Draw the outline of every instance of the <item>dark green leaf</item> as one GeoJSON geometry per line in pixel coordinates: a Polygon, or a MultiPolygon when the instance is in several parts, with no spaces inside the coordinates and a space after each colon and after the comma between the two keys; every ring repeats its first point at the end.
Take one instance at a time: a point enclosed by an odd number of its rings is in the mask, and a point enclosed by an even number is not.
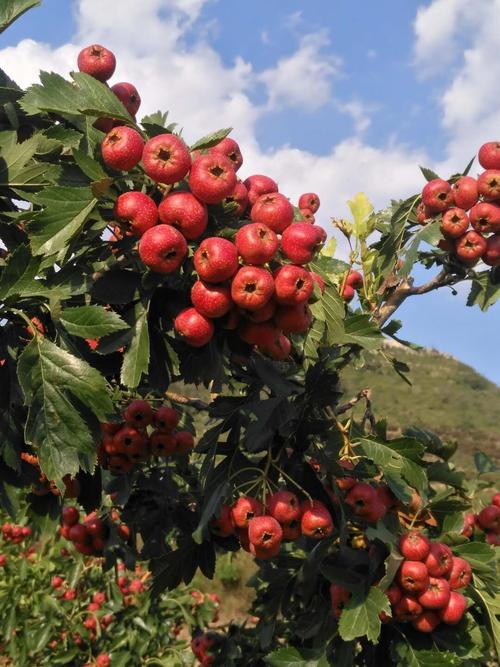
{"type": "Polygon", "coordinates": [[[387,596],[379,588],[371,587],[368,596],[363,600],[357,599],[354,595],[349,601],[343,611],[339,623],[339,631],[340,635],[344,641],[350,641],[354,639],[366,636],[369,641],[375,643],[380,635],[381,623],[379,616],[380,612],[390,613],[390,606],[387,596]]]}
{"type": "Polygon", "coordinates": [[[198,150],[202,150],[210,148],[216,145],[221,142],[224,138],[228,136],[232,130],[232,128],[226,128],[217,131],[202,138],[195,142],[190,148],[191,151],[198,150]]]}
{"type": "Polygon", "coordinates": [[[89,177],[90,180],[94,181],[98,181],[107,177],[107,175],[100,163],[93,159],[85,153],[79,150],[73,150],[73,156],[77,164],[85,175],[89,177]]]}
{"type": "Polygon", "coordinates": [[[439,179],[440,177],[433,171],[432,170],[421,166],[419,167],[423,175],[426,179],[427,181],[431,181],[435,179],[439,179]]]}
{"type": "Polygon", "coordinates": [[[133,337],[124,354],[121,372],[121,383],[131,388],[135,388],[139,385],[142,375],[147,373],[150,355],[148,321],[148,310],[138,303],[135,308],[135,322],[133,326],[133,337]]]}
{"type": "Polygon", "coordinates": [[[2,0],[0,7],[0,34],[10,25],[23,14],[30,9],[40,5],[40,0],[2,0]]]}
{"type": "Polygon", "coordinates": [[[6,266],[2,271],[0,275],[0,301],[8,301],[14,299],[36,296],[49,296],[50,291],[41,281],[36,279],[40,269],[41,258],[31,256],[29,249],[25,244],[15,249],[13,253],[8,258],[6,266]]]}
{"type": "Polygon", "coordinates": [[[475,275],[472,281],[471,288],[467,300],[467,306],[471,306],[478,305],[482,311],[486,311],[491,306],[497,302],[500,297],[500,282],[492,282],[492,271],[490,270],[475,275]]]}
{"type": "Polygon", "coordinates": [[[63,309],[60,315],[60,319],[61,323],[70,334],[83,338],[91,338],[95,339],[127,328],[128,325],[114,312],[97,305],[91,305],[63,309]]]}
{"type": "Polygon", "coordinates": [[[418,258],[418,252],[421,243],[425,242],[434,246],[442,236],[440,230],[440,224],[439,220],[436,220],[418,230],[412,237],[410,242],[406,248],[404,254],[404,261],[399,271],[400,276],[408,276],[418,258]]]}
{"type": "Polygon", "coordinates": [[[308,654],[314,653],[305,649],[299,650],[295,648],[290,647],[286,648],[282,648],[275,651],[271,654],[265,657],[265,663],[271,667],[328,667],[329,663],[325,655],[324,654],[314,657],[307,657],[308,654]]]}

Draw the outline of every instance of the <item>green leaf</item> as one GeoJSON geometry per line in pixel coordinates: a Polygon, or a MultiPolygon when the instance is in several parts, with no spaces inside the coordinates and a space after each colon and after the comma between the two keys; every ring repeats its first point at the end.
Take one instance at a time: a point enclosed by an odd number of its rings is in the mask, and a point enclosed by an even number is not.
{"type": "Polygon", "coordinates": [[[107,85],[82,72],[72,73],[74,84],[55,73],[40,72],[41,83],[30,86],[20,101],[20,105],[28,115],[34,115],[41,112],[55,113],[61,115],[88,115],[94,117],[111,117],[128,124],[134,121],[123,105],[107,85]]]}
{"type": "Polygon", "coordinates": [[[95,446],[89,429],[88,418],[91,413],[100,421],[104,421],[113,410],[113,405],[109,395],[106,382],[99,372],[84,361],[57,346],[44,337],[36,336],[28,345],[20,356],[18,364],[18,376],[29,411],[25,431],[26,441],[36,447],[42,469],[49,479],[59,482],[65,474],[75,474],[86,459],[81,457],[95,457],[95,446]]]}
{"type": "Polygon", "coordinates": [[[311,270],[317,273],[321,276],[333,282],[339,275],[344,273],[349,270],[350,266],[347,262],[324,255],[320,253],[309,265],[311,270]]]}
{"type": "Polygon", "coordinates": [[[99,338],[118,331],[128,328],[128,326],[116,313],[98,305],[91,305],[63,309],[60,315],[60,320],[65,329],[72,335],[84,338],[99,338]]]}
{"type": "Polygon", "coordinates": [[[473,569],[479,571],[485,571],[484,565],[491,565],[495,560],[495,548],[491,545],[479,542],[471,542],[453,547],[453,552],[457,555],[462,557],[469,562],[473,569]]]}
{"type": "Polygon", "coordinates": [[[325,655],[323,653],[320,657],[310,658],[306,656],[309,654],[313,654],[318,652],[308,651],[305,649],[299,650],[292,647],[282,648],[275,651],[271,654],[265,657],[265,663],[271,667],[328,667],[329,663],[325,655]]]}
{"type": "Polygon", "coordinates": [[[50,291],[41,281],[36,279],[40,270],[41,258],[32,257],[27,245],[21,245],[9,256],[5,268],[1,271],[0,278],[0,301],[8,302],[9,300],[36,296],[47,297],[50,295],[50,291]]]}
{"type": "Polygon", "coordinates": [[[500,467],[496,465],[492,460],[486,453],[482,452],[476,452],[474,455],[474,460],[476,468],[478,472],[483,473],[495,472],[500,471],[500,467]]]}
{"type": "Polygon", "coordinates": [[[371,226],[369,224],[369,218],[373,211],[373,206],[366,195],[360,192],[355,195],[353,199],[347,202],[351,211],[354,221],[354,225],[353,230],[356,237],[360,239],[366,239],[372,230],[371,226]]]}
{"type": "Polygon", "coordinates": [[[41,136],[35,135],[21,143],[17,143],[17,136],[16,132],[7,131],[0,133],[0,150],[2,157],[0,164],[0,188],[20,189],[31,188],[52,182],[60,171],[58,167],[45,162],[38,163],[33,158],[37,151],[41,136]]]}
{"type": "Polygon", "coordinates": [[[191,151],[198,150],[202,150],[210,148],[216,145],[221,142],[224,138],[228,136],[232,130],[232,128],[224,128],[213,133],[205,136],[194,143],[190,148],[191,151]]]}
{"type": "Polygon", "coordinates": [[[425,242],[434,246],[442,236],[440,230],[440,224],[439,220],[436,220],[418,230],[412,237],[411,241],[405,250],[404,255],[404,261],[402,266],[399,271],[400,276],[407,276],[411,271],[418,258],[418,251],[421,243],[425,242]]]}
{"type": "Polygon", "coordinates": [[[3,0],[0,6],[0,34],[4,31],[16,20],[27,11],[32,8],[40,5],[40,0],[3,0]]]}
{"type": "Polygon", "coordinates": [[[414,438],[423,444],[427,452],[435,455],[446,461],[454,454],[457,448],[457,442],[444,442],[433,432],[429,430],[414,426],[410,426],[405,430],[403,434],[408,437],[414,438]]]}
{"type": "Polygon", "coordinates": [[[463,664],[461,658],[449,652],[434,650],[418,650],[412,646],[408,641],[401,641],[394,644],[393,651],[397,657],[396,664],[400,667],[458,667],[463,664]]]}
{"type": "Polygon", "coordinates": [[[500,283],[498,280],[492,281],[493,271],[489,270],[478,274],[473,278],[470,291],[467,300],[467,306],[479,306],[482,311],[486,311],[491,306],[497,302],[500,297],[500,283]]]}
{"type": "Polygon", "coordinates": [[[474,585],[471,589],[471,596],[475,598],[480,604],[486,613],[494,643],[497,658],[500,659],[500,594],[491,595],[485,588],[484,584],[478,576],[474,573],[473,578],[474,585]]]}
{"type": "Polygon", "coordinates": [[[465,489],[466,478],[464,473],[453,468],[453,466],[446,462],[437,462],[429,466],[427,473],[430,481],[443,483],[458,489],[465,489]]]}
{"type": "Polygon", "coordinates": [[[441,178],[435,173],[435,172],[428,168],[420,166],[421,167],[419,167],[423,175],[426,179],[428,181],[441,178]]]}
{"type": "Polygon", "coordinates": [[[318,358],[318,349],[321,341],[322,341],[326,326],[324,321],[318,319],[314,319],[312,325],[309,329],[305,337],[303,350],[304,354],[305,362],[304,364],[306,369],[318,358]]]}
{"type": "Polygon", "coordinates": [[[420,458],[424,450],[423,446],[415,440],[408,438],[402,438],[383,443],[371,439],[361,438],[359,449],[368,458],[381,468],[387,477],[403,478],[410,485],[420,491],[427,487],[427,480],[425,471],[421,466],[420,458]]]}
{"type": "Polygon", "coordinates": [[[121,372],[121,383],[128,387],[134,388],[139,385],[142,375],[146,373],[149,365],[150,349],[148,322],[148,310],[138,303],[135,308],[135,321],[133,325],[133,337],[124,354],[121,372]]]}
{"type": "Polygon", "coordinates": [[[381,347],[383,340],[383,336],[378,327],[371,322],[369,316],[364,314],[348,316],[344,323],[344,332],[339,342],[346,344],[355,344],[367,349],[374,350],[381,347]]]}
{"type": "Polygon", "coordinates": [[[42,211],[34,214],[33,221],[30,225],[31,239],[30,237],[31,246],[35,255],[41,255],[50,256],[65,248],[68,244],[82,229],[87,218],[93,210],[97,202],[90,188],[72,187],[48,187],[33,197],[34,202],[44,207],[42,211]]]}
{"type": "Polygon", "coordinates": [[[343,611],[339,623],[339,631],[340,635],[344,641],[350,641],[360,637],[365,637],[374,644],[380,635],[381,623],[379,616],[380,612],[384,611],[385,613],[390,614],[390,606],[387,596],[379,588],[371,587],[368,595],[364,600],[360,600],[353,596],[349,601],[343,611]]]}
{"type": "Polygon", "coordinates": [[[98,181],[108,177],[108,176],[100,164],[100,163],[93,159],[81,150],[73,150],[73,156],[77,164],[85,175],[89,177],[92,181],[98,181]]]}

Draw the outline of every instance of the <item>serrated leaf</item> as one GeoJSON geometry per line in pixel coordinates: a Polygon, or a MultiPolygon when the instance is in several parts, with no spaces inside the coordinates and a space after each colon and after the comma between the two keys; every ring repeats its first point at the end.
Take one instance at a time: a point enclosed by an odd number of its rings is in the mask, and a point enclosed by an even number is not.
{"type": "Polygon", "coordinates": [[[19,381],[29,410],[25,431],[26,441],[36,447],[42,469],[48,478],[60,483],[65,474],[76,474],[85,457],[95,457],[95,448],[88,424],[89,413],[101,422],[114,410],[108,391],[106,382],[99,372],[81,359],[60,348],[44,337],[36,336],[28,345],[20,356],[17,369],[19,381]]]}
{"type": "Polygon", "coordinates": [[[48,187],[33,197],[34,202],[44,207],[42,211],[34,214],[33,220],[30,224],[30,243],[35,255],[41,255],[50,256],[64,248],[82,229],[87,218],[93,210],[97,202],[90,188],[68,187],[48,187]]]}
{"type": "Polygon", "coordinates": [[[111,117],[129,124],[134,121],[123,105],[109,87],[96,79],[82,72],[71,73],[75,83],[73,83],[54,73],[40,72],[40,79],[41,83],[30,86],[20,101],[20,105],[29,116],[42,112],[47,112],[70,116],[87,115],[94,117],[111,117]]]}
{"type": "Polygon", "coordinates": [[[103,169],[99,162],[98,162],[82,151],[78,150],[73,150],[73,156],[77,164],[85,175],[92,181],[98,181],[108,177],[107,173],[103,169]]]}
{"type": "Polygon", "coordinates": [[[380,348],[383,341],[383,337],[379,329],[371,321],[368,315],[362,314],[349,316],[344,322],[344,332],[339,342],[345,344],[355,344],[367,349],[374,350],[380,348]]]}
{"type": "Polygon", "coordinates": [[[362,438],[360,441],[359,449],[368,458],[378,465],[387,476],[391,476],[395,478],[402,477],[410,485],[420,491],[427,487],[427,481],[425,470],[421,467],[420,458],[424,450],[421,444],[414,440],[402,438],[384,443],[362,438]]]}
{"type": "Polygon", "coordinates": [[[60,322],[70,334],[83,338],[99,338],[118,331],[128,328],[128,325],[120,318],[118,314],[101,306],[95,305],[67,308],[61,311],[60,318],[60,322]]]}
{"type": "Polygon", "coordinates": [[[324,334],[326,326],[325,322],[318,319],[314,319],[312,325],[309,329],[305,337],[303,351],[304,351],[305,365],[306,371],[312,362],[318,358],[318,349],[324,334]]]}
{"type": "Polygon", "coordinates": [[[7,131],[0,133],[0,150],[2,157],[0,164],[0,188],[19,189],[32,188],[53,182],[54,178],[60,173],[60,167],[44,162],[36,162],[33,158],[37,151],[41,136],[37,134],[18,144],[16,132],[7,131]]]}
{"type": "Polygon", "coordinates": [[[418,252],[421,243],[425,242],[432,245],[436,244],[442,236],[440,229],[440,220],[436,220],[431,223],[421,228],[413,235],[409,244],[406,248],[404,254],[404,261],[398,273],[402,276],[408,276],[418,258],[418,252]]]}
{"type": "Polygon", "coordinates": [[[265,657],[265,663],[271,667],[328,667],[329,663],[324,653],[320,656],[313,658],[307,657],[308,654],[315,653],[305,649],[299,650],[292,647],[278,649],[271,654],[265,657]]]}
{"type": "Polygon", "coordinates": [[[41,280],[35,280],[40,270],[41,258],[32,257],[28,247],[25,245],[20,245],[9,257],[5,267],[0,274],[0,301],[37,296],[50,296],[50,290],[43,284],[41,280]]]}
{"type": "Polygon", "coordinates": [[[343,610],[339,622],[339,631],[340,635],[344,641],[351,641],[357,638],[365,637],[374,644],[380,635],[381,623],[379,616],[380,612],[384,611],[385,613],[390,614],[390,607],[388,598],[379,588],[371,587],[368,596],[363,600],[356,599],[354,596],[347,604],[343,610]]]}
{"type": "Polygon", "coordinates": [[[135,309],[135,321],[133,325],[133,337],[124,354],[121,372],[121,383],[128,387],[134,388],[139,385],[142,375],[147,373],[150,355],[149,342],[148,317],[148,310],[139,303],[135,309]]]}
{"type": "Polygon", "coordinates": [[[479,306],[482,311],[488,310],[488,308],[496,303],[500,297],[500,282],[493,282],[492,279],[493,272],[490,270],[478,274],[473,278],[470,291],[467,300],[467,306],[479,306]]]}
{"type": "Polygon", "coordinates": [[[422,173],[424,177],[428,182],[440,178],[435,172],[428,168],[420,166],[419,168],[422,173]]]}
{"type": "Polygon", "coordinates": [[[369,218],[373,210],[373,206],[366,195],[362,192],[358,192],[353,199],[347,202],[352,214],[354,221],[353,231],[356,237],[365,240],[372,230],[371,226],[369,224],[369,218]]]}
{"type": "Polygon", "coordinates": [[[393,646],[393,650],[398,658],[397,663],[399,667],[459,667],[462,663],[461,658],[449,652],[434,650],[418,650],[412,646],[408,641],[402,641],[397,643],[393,646]]]}
{"type": "Polygon", "coordinates": [[[210,148],[216,145],[221,142],[224,138],[228,136],[232,130],[232,128],[225,128],[205,136],[194,143],[190,148],[191,151],[198,150],[202,150],[210,148]]]}
{"type": "Polygon", "coordinates": [[[3,0],[0,6],[0,33],[1,33],[23,14],[30,9],[40,5],[40,0],[3,0]]]}

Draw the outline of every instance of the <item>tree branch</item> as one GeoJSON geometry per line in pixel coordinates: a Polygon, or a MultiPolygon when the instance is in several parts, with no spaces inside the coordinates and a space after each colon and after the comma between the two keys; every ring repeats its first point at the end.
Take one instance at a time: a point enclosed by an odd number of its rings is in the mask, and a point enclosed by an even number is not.
{"type": "Polygon", "coordinates": [[[198,410],[208,410],[209,404],[195,397],[191,397],[180,394],[176,392],[167,391],[165,395],[172,401],[190,407],[192,407],[198,410]]]}

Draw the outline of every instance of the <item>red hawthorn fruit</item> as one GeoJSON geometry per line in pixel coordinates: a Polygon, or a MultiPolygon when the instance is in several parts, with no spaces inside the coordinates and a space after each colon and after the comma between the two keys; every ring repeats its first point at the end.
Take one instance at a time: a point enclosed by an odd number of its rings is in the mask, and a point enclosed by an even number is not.
{"type": "Polygon", "coordinates": [[[310,275],[313,280],[318,286],[322,294],[324,292],[325,288],[325,283],[322,277],[318,275],[318,274],[314,272],[310,272],[310,275]]]}
{"type": "Polygon", "coordinates": [[[78,523],[79,517],[79,513],[77,509],[73,506],[63,507],[62,514],[62,521],[65,526],[72,526],[78,523]]]}
{"type": "Polygon", "coordinates": [[[226,239],[218,237],[211,237],[203,240],[195,252],[193,257],[195,269],[202,280],[211,283],[221,283],[233,277],[239,266],[237,248],[232,242],[226,239]]]}
{"type": "Polygon", "coordinates": [[[477,202],[479,197],[478,190],[477,181],[475,178],[468,176],[464,176],[460,178],[453,184],[452,189],[453,198],[455,206],[467,211],[473,207],[477,202]]]}
{"type": "Polygon", "coordinates": [[[274,319],[277,327],[287,333],[304,333],[310,328],[312,321],[312,314],[308,304],[303,302],[295,306],[278,306],[274,319]]]}
{"type": "Polygon", "coordinates": [[[274,551],[277,545],[281,544],[282,536],[282,529],[278,521],[270,515],[261,515],[251,519],[248,524],[248,533],[250,544],[260,551],[274,551]]]}
{"type": "Polygon", "coordinates": [[[231,292],[230,288],[224,285],[215,285],[199,280],[193,284],[191,291],[191,301],[196,310],[206,317],[211,318],[217,318],[222,317],[228,313],[232,306],[231,292]]]}
{"type": "Polygon", "coordinates": [[[195,443],[194,437],[192,433],[188,431],[180,431],[175,434],[176,446],[176,453],[183,455],[191,452],[194,447],[195,443]]]}
{"type": "Polygon", "coordinates": [[[345,284],[350,286],[356,289],[363,286],[363,278],[362,274],[357,271],[351,270],[347,276],[345,282],[345,284]]]}
{"type": "Polygon", "coordinates": [[[87,605],[87,611],[91,612],[100,610],[101,606],[101,605],[97,603],[92,602],[87,605]]]}
{"type": "Polygon", "coordinates": [[[117,530],[118,534],[122,539],[126,541],[129,540],[131,533],[129,526],[123,523],[122,523],[118,525],[117,530]]]}
{"type": "Polygon", "coordinates": [[[265,345],[270,341],[279,337],[280,332],[275,325],[266,321],[261,323],[245,322],[239,329],[239,337],[245,342],[250,345],[256,345],[260,346],[265,345]]]}
{"type": "Polygon", "coordinates": [[[236,186],[237,180],[232,161],[223,154],[219,153],[208,153],[210,154],[200,155],[193,161],[189,177],[189,186],[193,194],[204,203],[211,204],[215,204],[219,203],[234,192],[236,186]]]}
{"type": "Polygon", "coordinates": [[[107,133],[102,142],[101,147],[102,158],[106,166],[116,170],[124,171],[128,171],[134,168],[139,162],[143,156],[144,142],[140,134],[132,128],[125,126],[117,126],[107,133]]]}
{"type": "Polygon", "coordinates": [[[451,590],[456,590],[468,586],[472,577],[472,572],[470,564],[465,559],[454,556],[452,560],[452,567],[449,576],[449,583],[451,590]]]}
{"type": "Polygon", "coordinates": [[[399,543],[399,548],[400,552],[406,559],[414,561],[423,561],[426,559],[430,552],[431,543],[427,537],[418,531],[413,531],[401,536],[399,543]]]}
{"type": "Polygon", "coordinates": [[[153,422],[154,412],[148,401],[138,399],[131,402],[125,410],[123,414],[124,419],[127,425],[136,428],[144,428],[153,422]]]}
{"type": "Polygon", "coordinates": [[[429,219],[430,219],[435,215],[428,206],[427,206],[421,201],[416,208],[416,216],[417,222],[421,225],[425,225],[429,219]]]}
{"type": "Polygon", "coordinates": [[[284,305],[297,305],[308,300],[313,291],[313,281],[309,272],[302,267],[291,264],[287,265],[283,265],[274,272],[275,301],[279,304],[284,305]]]}
{"type": "Polygon", "coordinates": [[[212,532],[221,537],[227,537],[234,534],[234,526],[232,516],[231,507],[225,504],[223,504],[220,509],[220,516],[212,519],[209,525],[212,532]]]}
{"type": "Polygon", "coordinates": [[[438,178],[430,181],[425,185],[422,191],[422,200],[425,206],[427,206],[433,211],[440,212],[444,211],[453,205],[453,197],[450,184],[448,182],[438,178]]]}
{"type": "Polygon", "coordinates": [[[486,240],[486,250],[482,258],[485,263],[490,266],[500,266],[500,234],[494,234],[486,240]]]}
{"type": "Polygon", "coordinates": [[[300,538],[302,533],[301,529],[300,520],[293,520],[289,522],[282,524],[283,536],[283,541],[295,541],[300,538]]]}
{"type": "Polygon", "coordinates": [[[263,515],[263,508],[261,503],[255,498],[247,496],[240,496],[231,508],[231,513],[234,525],[238,528],[247,529],[249,524],[249,521],[255,517],[263,515]]]}
{"type": "Polygon", "coordinates": [[[123,423],[117,422],[111,423],[100,423],[100,429],[102,434],[112,436],[122,428],[123,423]]]}
{"type": "Polygon", "coordinates": [[[305,193],[300,196],[298,204],[298,209],[309,209],[313,214],[317,212],[320,206],[320,200],[318,195],[314,193],[305,193]]]}
{"type": "Polygon", "coordinates": [[[64,579],[61,577],[57,576],[53,576],[51,580],[51,585],[54,589],[58,589],[61,588],[62,584],[64,583],[64,579]]]}
{"type": "Polygon", "coordinates": [[[77,63],[79,71],[83,72],[93,77],[102,82],[107,81],[114,73],[116,65],[116,60],[114,54],[103,46],[97,44],[93,44],[81,50],[78,56],[77,63]]]}
{"type": "Polygon", "coordinates": [[[276,233],[264,224],[254,223],[245,225],[239,229],[235,236],[235,244],[239,254],[245,263],[255,265],[262,265],[272,260],[275,256],[279,247],[279,242],[276,233]]]}
{"type": "Polygon", "coordinates": [[[495,505],[489,505],[481,510],[478,515],[478,521],[480,525],[483,530],[490,530],[498,534],[498,530],[500,527],[500,508],[495,505]]]}
{"type": "Polygon", "coordinates": [[[105,525],[103,521],[98,517],[93,517],[85,520],[84,524],[87,531],[90,536],[95,537],[102,537],[104,533],[105,529],[105,525]]]}
{"type": "Polygon", "coordinates": [[[452,591],[448,602],[447,606],[440,610],[439,614],[442,622],[451,625],[455,625],[462,619],[467,607],[467,602],[465,598],[462,594],[452,591]]]}
{"type": "Polygon", "coordinates": [[[274,180],[264,175],[253,175],[244,180],[244,185],[247,189],[249,205],[253,206],[259,197],[263,195],[278,192],[278,186],[274,180]]]}
{"type": "Polygon", "coordinates": [[[302,505],[301,528],[303,535],[313,539],[319,540],[329,535],[333,532],[333,521],[330,512],[321,502],[314,500],[313,502],[305,501],[302,505]]]}
{"type": "Polygon", "coordinates": [[[448,575],[452,569],[453,559],[453,555],[450,549],[447,545],[440,543],[431,543],[429,555],[427,557],[424,562],[430,576],[435,577],[443,577],[448,575]]]}
{"type": "Polygon", "coordinates": [[[74,600],[77,598],[77,591],[74,589],[68,589],[63,593],[62,598],[69,601],[74,600]]]}
{"type": "Polygon", "coordinates": [[[382,485],[376,488],[376,493],[378,498],[385,506],[388,512],[392,510],[397,509],[399,502],[395,495],[392,492],[389,487],[385,485],[382,485]]]}
{"type": "Polygon", "coordinates": [[[132,594],[136,594],[140,593],[144,591],[144,585],[141,579],[134,578],[130,583],[129,588],[129,592],[132,594]]]}
{"type": "Polygon", "coordinates": [[[301,515],[299,500],[295,494],[286,490],[281,490],[272,494],[266,501],[267,510],[271,516],[281,524],[287,524],[294,520],[296,521],[300,519],[301,515]]]}
{"type": "Polygon", "coordinates": [[[351,596],[351,592],[344,587],[336,584],[330,584],[330,597],[331,601],[332,611],[336,618],[340,618],[341,615],[345,606],[348,602],[351,596]]]}
{"type": "Polygon", "coordinates": [[[180,419],[180,415],[174,408],[166,406],[161,406],[156,412],[154,419],[154,424],[157,430],[163,432],[167,432],[171,431],[176,428],[178,424],[180,419]]]}
{"type": "Polygon", "coordinates": [[[406,591],[417,593],[423,591],[427,588],[429,581],[429,574],[426,565],[420,561],[415,561],[405,560],[398,571],[397,576],[397,583],[406,591]]]}
{"type": "Polygon", "coordinates": [[[500,232],[500,207],[493,203],[481,202],[472,207],[469,214],[470,216],[470,221],[475,231],[481,233],[500,232]]]}
{"type": "Polygon", "coordinates": [[[478,193],[487,201],[493,201],[500,198],[500,170],[496,169],[489,169],[482,173],[478,178],[478,193]]]}
{"type": "Polygon", "coordinates": [[[124,455],[120,454],[116,454],[109,457],[107,463],[108,467],[111,472],[120,474],[121,473],[125,474],[125,473],[130,472],[136,463],[124,455]]]}
{"type": "Polygon", "coordinates": [[[98,591],[92,595],[92,602],[93,602],[100,605],[104,604],[107,600],[107,597],[105,593],[101,591],[98,591]]]}
{"type": "Polygon", "coordinates": [[[282,233],[281,246],[282,251],[287,258],[295,264],[301,265],[308,264],[314,257],[324,244],[323,229],[317,226],[306,223],[297,222],[288,226],[282,233]]]}
{"type": "Polygon", "coordinates": [[[184,179],[191,166],[191,160],[189,151],[184,142],[177,136],[173,134],[160,134],[148,140],[144,146],[142,158],[145,173],[156,182],[171,185],[184,179]]]}
{"type": "Polygon", "coordinates": [[[178,270],[187,254],[188,250],[185,238],[178,230],[169,225],[159,224],[146,231],[141,238],[139,244],[139,255],[144,264],[152,271],[161,274],[166,274],[174,272],[178,270]]]}
{"type": "Polygon", "coordinates": [[[496,533],[488,532],[485,535],[486,542],[491,545],[496,546],[500,546],[500,536],[495,534],[496,533]]]}
{"type": "Polygon", "coordinates": [[[500,493],[496,493],[493,497],[491,503],[492,501],[492,504],[500,508],[500,493]]]}
{"type": "Polygon", "coordinates": [[[252,266],[244,266],[237,272],[232,281],[231,286],[231,297],[234,303],[245,310],[254,311],[263,308],[273,295],[274,291],[274,281],[270,272],[264,268],[252,266]]]}
{"type": "Polygon", "coordinates": [[[456,241],[455,251],[459,259],[463,261],[466,264],[471,265],[475,264],[486,251],[487,247],[486,241],[483,236],[474,231],[470,231],[456,241]]]}
{"type": "Polygon", "coordinates": [[[252,222],[265,225],[278,234],[282,234],[286,228],[290,226],[293,221],[294,215],[294,210],[288,199],[283,195],[277,192],[270,192],[272,193],[262,195],[256,200],[251,209],[250,214],[252,222]]]}
{"type": "Polygon", "coordinates": [[[304,222],[310,224],[314,224],[315,222],[315,217],[311,210],[307,208],[303,208],[305,209],[300,209],[300,213],[302,217],[304,222]]]}
{"type": "Polygon", "coordinates": [[[347,285],[344,285],[341,292],[340,293],[341,297],[347,302],[349,302],[353,299],[355,295],[355,291],[353,287],[349,285],[345,284],[347,285]]]}
{"type": "Polygon", "coordinates": [[[135,118],[135,116],[141,105],[141,99],[137,90],[133,84],[126,82],[119,82],[110,87],[111,89],[116,96],[127,110],[131,116],[135,118]]]}
{"type": "Polygon", "coordinates": [[[363,482],[357,482],[346,496],[345,501],[353,510],[355,514],[361,515],[361,516],[369,512],[372,505],[377,502],[377,495],[374,488],[368,484],[363,482]]]}
{"type": "Polygon", "coordinates": [[[492,141],[484,144],[479,148],[478,157],[479,162],[484,169],[500,169],[500,142],[492,141]]]}
{"type": "Polygon", "coordinates": [[[125,426],[113,436],[113,444],[117,453],[124,454],[128,456],[131,456],[140,452],[145,441],[145,437],[143,433],[134,428],[127,426],[125,426]]]}
{"type": "Polygon", "coordinates": [[[233,213],[236,217],[240,217],[245,212],[247,208],[249,203],[248,198],[248,194],[247,190],[245,186],[242,182],[238,180],[232,193],[223,200],[225,204],[233,203],[237,204],[237,208],[235,209],[233,213]]]}
{"type": "Polygon", "coordinates": [[[7,556],[3,554],[0,554],[0,567],[5,567],[7,564],[7,556]]]}
{"type": "Polygon", "coordinates": [[[206,205],[189,192],[180,191],[170,193],[163,199],[158,208],[158,212],[161,223],[171,225],[179,230],[187,240],[193,240],[198,238],[205,232],[208,222],[208,214],[206,205]]]}
{"type": "Polygon", "coordinates": [[[177,443],[175,434],[159,431],[154,431],[151,435],[149,441],[150,448],[152,456],[163,457],[173,455],[176,450],[177,443]]]}
{"type": "Polygon", "coordinates": [[[236,173],[243,164],[243,157],[238,143],[233,139],[229,137],[226,137],[216,145],[209,149],[209,153],[217,153],[226,156],[231,162],[236,173]]]}
{"type": "Polygon", "coordinates": [[[397,585],[393,584],[385,591],[390,603],[393,607],[402,599],[403,593],[401,589],[397,585]]]}
{"type": "Polygon", "coordinates": [[[106,653],[102,653],[97,656],[96,661],[96,667],[110,667],[111,663],[111,659],[109,655],[106,653]]]}
{"type": "Polygon", "coordinates": [[[461,532],[461,534],[467,537],[472,537],[474,527],[476,524],[477,518],[475,513],[469,513],[464,516],[464,526],[461,532]]]}
{"type": "Polygon", "coordinates": [[[400,600],[396,604],[394,608],[394,617],[397,621],[404,622],[410,622],[417,619],[421,614],[423,610],[421,606],[415,598],[407,593],[403,593],[400,600]]]}
{"type": "Polygon", "coordinates": [[[69,538],[72,542],[84,544],[88,539],[89,535],[86,528],[83,524],[74,524],[69,530],[69,538]]]}
{"type": "Polygon", "coordinates": [[[450,596],[450,584],[446,579],[430,577],[427,589],[418,595],[418,602],[426,609],[430,609],[434,610],[444,608],[448,603],[450,596]]]}
{"type": "Polygon", "coordinates": [[[261,344],[258,347],[261,352],[276,361],[285,361],[290,355],[292,346],[290,341],[283,333],[279,332],[277,336],[271,339],[265,341],[261,344]]]}
{"type": "Polygon", "coordinates": [[[361,515],[363,520],[369,523],[376,523],[387,514],[387,507],[383,502],[379,500],[378,495],[376,495],[376,499],[374,503],[370,506],[369,510],[361,515]]]}
{"type": "Polygon", "coordinates": [[[193,347],[202,347],[208,343],[212,338],[214,333],[214,326],[211,320],[207,318],[196,310],[194,307],[183,309],[177,316],[174,321],[174,329],[182,339],[189,345],[193,347]]]}
{"type": "Polygon", "coordinates": [[[262,307],[255,311],[245,311],[244,314],[245,317],[252,322],[256,323],[260,323],[267,322],[272,319],[275,314],[277,306],[275,302],[272,298],[262,307]]]}
{"type": "Polygon", "coordinates": [[[420,617],[416,619],[412,622],[413,627],[418,631],[424,633],[431,633],[438,626],[441,621],[440,616],[435,612],[426,610],[422,613],[420,617]]]}
{"type": "Polygon", "coordinates": [[[444,212],[442,218],[440,226],[441,233],[447,238],[454,239],[460,238],[467,230],[469,226],[469,219],[465,210],[458,208],[452,208],[444,212]]]}

